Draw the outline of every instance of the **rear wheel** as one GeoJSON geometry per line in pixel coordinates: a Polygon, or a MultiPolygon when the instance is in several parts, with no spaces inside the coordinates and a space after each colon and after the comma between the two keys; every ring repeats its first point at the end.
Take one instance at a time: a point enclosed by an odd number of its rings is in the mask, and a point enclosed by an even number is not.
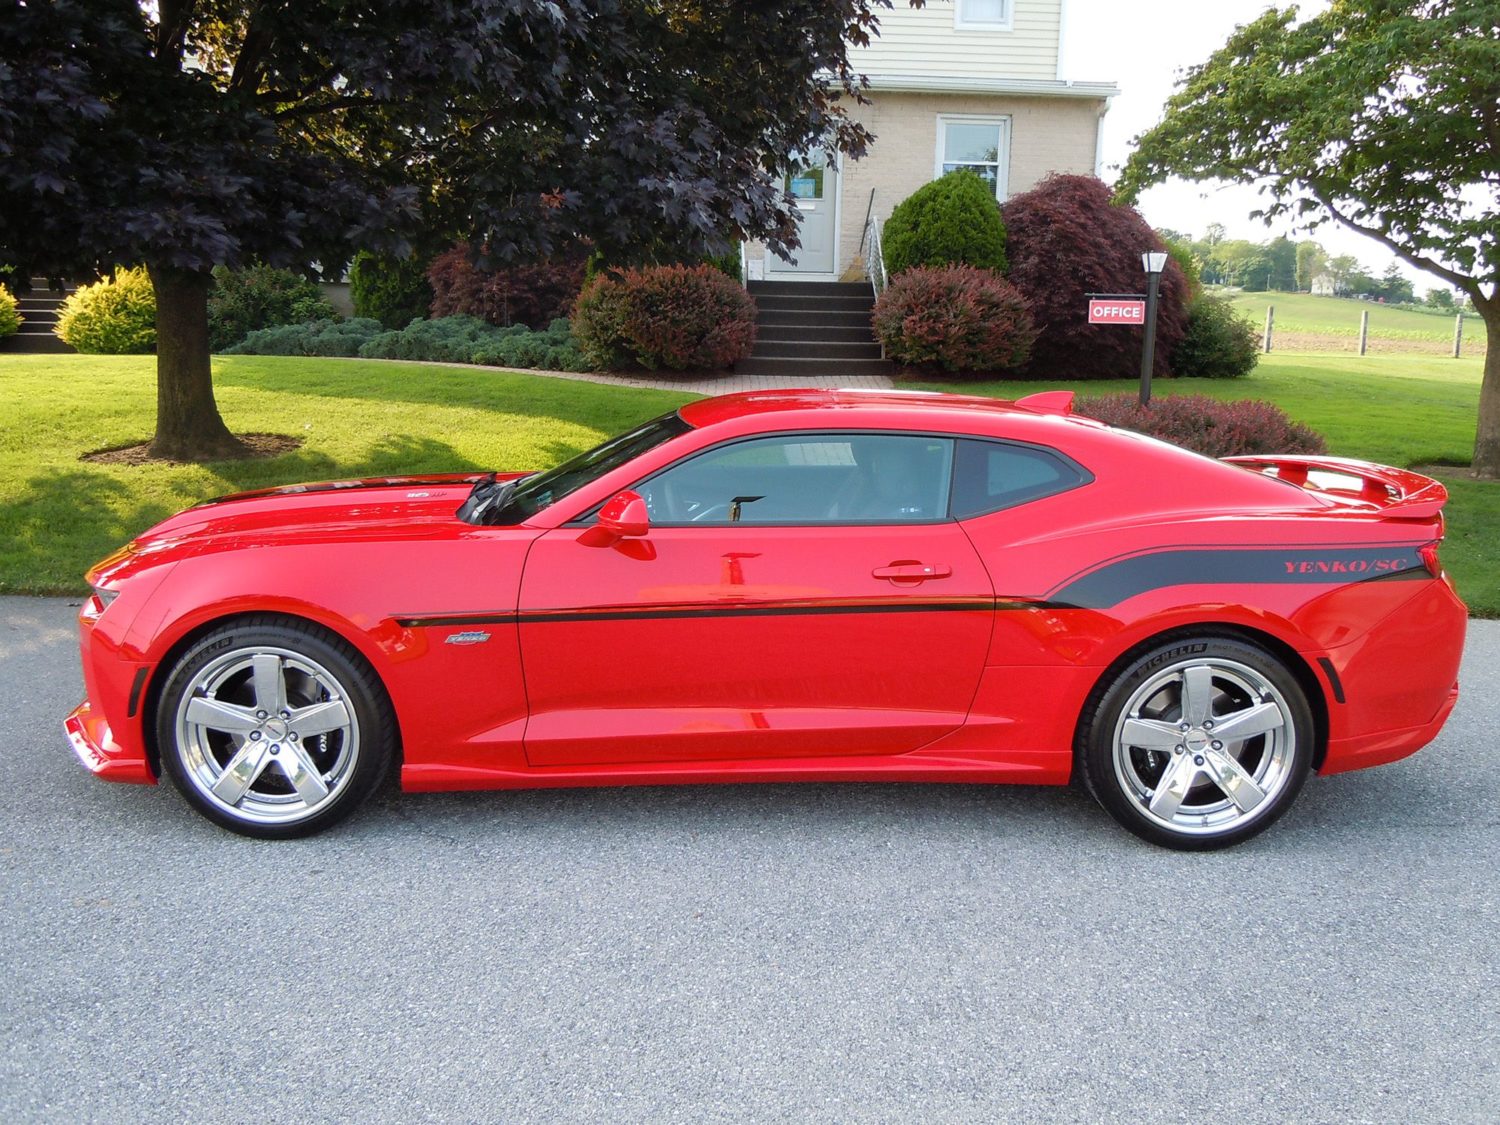
{"type": "Polygon", "coordinates": [[[225,625],[199,639],[173,666],[157,708],[157,735],[163,769],[190,804],[218,824],[250,837],[279,838],[307,835],[326,829],[353,811],[388,773],[395,746],[395,718],[378,679],[348,643],[310,624],[251,618],[225,625]]]}
{"type": "Polygon", "coordinates": [[[1142,655],[1097,689],[1081,722],[1077,755],[1080,774],[1091,793],[1123,826],[1150,842],[1177,849],[1200,850],[1230,846],[1263,831],[1289,808],[1307,778],[1315,731],[1306,697],[1295,677],[1275,656],[1255,645],[1225,636],[1171,642],[1142,655]]]}

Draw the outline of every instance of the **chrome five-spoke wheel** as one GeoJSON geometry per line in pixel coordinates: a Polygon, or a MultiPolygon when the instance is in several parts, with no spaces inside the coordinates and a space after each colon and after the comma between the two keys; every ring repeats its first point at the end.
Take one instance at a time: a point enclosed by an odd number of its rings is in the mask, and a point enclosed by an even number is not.
{"type": "Polygon", "coordinates": [[[1144,656],[1113,680],[1095,709],[1081,761],[1085,781],[1107,809],[1132,830],[1154,842],[1185,848],[1217,847],[1243,839],[1265,827],[1285,810],[1304,780],[1310,758],[1311,718],[1302,688],[1276,658],[1257,647],[1227,638],[1180,644],[1144,656]]]}
{"type": "Polygon", "coordinates": [[[390,756],[389,706],[370,671],[343,642],[310,628],[268,623],[223,629],[189,651],[175,667],[158,709],[158,732],[165,770],[192,804],[222,824],[252,836],[298,835],[324,828],[350,810],[382,774],[390,756]]]}

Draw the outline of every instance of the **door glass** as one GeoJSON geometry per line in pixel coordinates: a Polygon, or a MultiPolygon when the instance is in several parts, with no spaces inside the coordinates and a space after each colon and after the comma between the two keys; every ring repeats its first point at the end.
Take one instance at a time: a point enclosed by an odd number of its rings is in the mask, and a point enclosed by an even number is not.
{"type": "Polygon", "coordinates": [[[953,449],[952,439],[894,434],[795,434],[739,442],[705,452],[636,486],[651,507],[653,522],[665,524],[719,524],[732,523],[798,525],[829,523],[883,524],[919,522],[946,518],[953,449]]]}
{"type": "Polygon", "coordinates": [[[821,153],[805,155],[800,154],[792,158],[790,170],[784,180],[784,185],[787,192],[798,200],[822,200],[824,195],[826,164],[826,157],[821,153]]]}

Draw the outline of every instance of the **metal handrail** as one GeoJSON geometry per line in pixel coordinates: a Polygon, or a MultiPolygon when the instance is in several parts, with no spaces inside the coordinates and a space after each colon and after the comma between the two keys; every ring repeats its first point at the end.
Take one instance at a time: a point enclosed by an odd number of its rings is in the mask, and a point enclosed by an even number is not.
{"type": "Polygon", "coordinates": [[[881,226],[876,216],[872,213],[867,220],[864,243],[867,249],[865,257],[865,273],[871,284],[873,293],[877,299],[888,284],[888,276],[883,256],[883,247],[881,239],[881,226]]]}

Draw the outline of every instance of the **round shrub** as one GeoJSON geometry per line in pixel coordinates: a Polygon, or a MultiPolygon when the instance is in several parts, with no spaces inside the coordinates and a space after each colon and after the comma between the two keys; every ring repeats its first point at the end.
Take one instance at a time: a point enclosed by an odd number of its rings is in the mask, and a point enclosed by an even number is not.
{"type": "Polygon", "coordinates": [[[292,271],[262,266],[233,270],[220,266],[213,270],[214,284],[208,297],[210,348],[219,353],[245,338],[248,333],[263,328],[321,320],[336,320],[338,315],[317,284],[292,271]]]}
{"type": "Polygon", "coordinates": [[[966,264],[1003,273],[1007,267],[1005,222],[991,186],[971,170],[959,169],[925,185],[895,207],[881,232],[887,270],[893,275],[914,267],[966,264]]]}
{"type": "Polygon", "coordinates": [[[156,307],[153,286],[144,267],[132,269],[117,269],[113,278],[81,287],[68,297],[61,307],[55,333],[78,352],[89,354],[140,354],[152,352],[156,342],[156,307]]]}
{"type": "Polygon", "coordinates": [[[416,321],[399,331],[388,331],[373,337],[360,348],[359,355],[364,358],[380,358],[465,363],[472,362],[475,354],[481,347],[492,344],[502,334],[495,327],[473,316],[456,315],[429,320],[416,321]]]}
{"type": "MultiPolygon", "coordinates": [[[[1003,205],[1010,262],[1008,277],[1027,297],[1040,332],[1024,377],[1055,379],[1131,378],[1139,375],[1143,329],[1087,324],[1087,293],[1144,293],[1147,283],[1140,258],[1143,251],[1167,249],[1135,209],[1113,204],[1109,187],[1093,176],[1053,175],[1031,191],[1013,197],[1003,205]]],[[[1170,375],[1169,359],[1186,329],[1186,283],[1176,263],[1170,260],[1161,278],[1154,375],[1170,375]]]]}
{"type": "Polygon", "coordinates": [[[22,322],[16,299],[5,286],[0,285],[0,338],[4,338],[17,332],[22,322]]]}
{"type": "Polygon", "coordinates": [[[939,267],[915,267],[896,276],[877,301],[871,320],[887,357],[905,367],[959,374],[1005,371],[1024,365],[1037,334],[1025,299],[1016,288],[992,272],[965,265],[939,267]]]}
{"type": "Polygon", "coordinates": [[[350,295],[356,317],[378,320],[386,329],[403,328],[413,320],[428,317],[434,295],[427,277],[427,263],[414,257],[402,258],[361,251],[355,257],[349,271],[350,295]]]}
{"type": "Polygon", "coordinates": [[[1256,400],[1222,401],[1202,395],[1158,397],[1143,409],[1134,393],[1079,398],[1074,405],[1075,412],[1119,428],[1158,438],[1211,457],[1275,454],[1320,453],[1327,451],[1322,435],[1291,419],[1273,403],[1256,400]]]}
{"type": "Polygon", "coordinates": [[[598,275],[586,285],[575,306],[572,327],[580,350],[594,368],[619,368],[637,365],[650,369],[723,369],[749,354],[754,341],[756,309],[753,299],[734,281],[713,266],[662,266],[612,271],[598,275]]]}
{"type": "Polygon", "coordinates": [[[1259,360],[1259,347],[1255,326],[1236,311],[1228,299],[1214,295],[1204,295],[1196,300],[1190,308],[1185,333],[1171,358],[1172,368],[1179,377],[1233,378],[1249,375],[1259,360]]]}

